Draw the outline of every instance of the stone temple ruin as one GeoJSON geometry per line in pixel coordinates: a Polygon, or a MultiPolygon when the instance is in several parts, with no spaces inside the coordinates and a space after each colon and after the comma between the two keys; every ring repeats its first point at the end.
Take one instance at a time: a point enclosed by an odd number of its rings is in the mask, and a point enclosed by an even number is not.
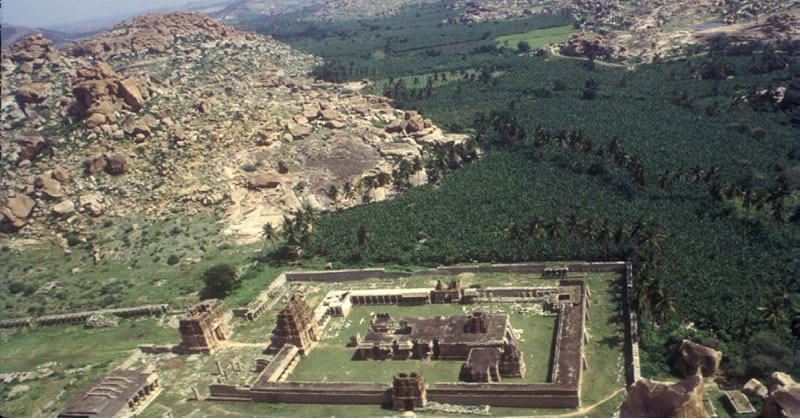
{"type": "Polygon", "coordinates": [[[318,341],[319,331],[316,319],[311,308],[300,294],[293,294],[289,302],[278,314],[277,324],[271,335],[271,343],[268,352],[279,351],[284,345],[289,344],[293,345],[298,348],[301,354],[306,354],[311,351],[314,344],[318,341]]]}
{"type": "Polygon", "coordinates": [[[218,300],[206,300],[199,303],[187,311],[179,323],[179,330],[183,341],[178,349],[182,353],[193,353],[211,354],[220,346],[220,342],[228,339],[231,331],[225,319],[222,303],[218,300]]]}
{"type": "Polygon", "coordinates": [[[68,402],[64,408],[58,413],[57,417],[68,418],[76,418],[97,417],[102,418],[129,417],[142,411],[147,405],[161,390],[158,376],[152,367],[148,367],[137,370],[117,370],[110,373],[97,376],[92,382],[68,402]]]}
{"type": "Polygon", "coordinates": [[[423,360],[465,360],[464,371],[467,381],[486,382],[500,381],[500,376],[522,378],[525,373],[525,366],[518,343],[515,338],[508,315],[488,315],[482,312],[477,312],[469,316],[433,317],[425,319],[411,317],[402,319],[397,327],[388,313],[378,313],[373,318],[368,332],[356,347],[357,359],[392,360],[418,359],[423,360]]]}

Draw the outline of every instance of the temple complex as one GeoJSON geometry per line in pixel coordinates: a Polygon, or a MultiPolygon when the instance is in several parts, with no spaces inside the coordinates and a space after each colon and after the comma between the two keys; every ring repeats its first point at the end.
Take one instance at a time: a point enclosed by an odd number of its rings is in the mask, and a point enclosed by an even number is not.
{"type": "Polygon", "coordinates": [[[302,354],[307,354],[318,340],[319,334],[319,329],[312,310],[301,294],[294,294],[287,305],[279,312],[276,326],[271,335],[271,343],[268,350],[273,351],[278,351],[286,344],[291,344],[297,347],[302,354]]]}
{"type": "Polygon", "coordinates": [[[129,417],[140,412],[161,389],[158,376],[152,367],[135,370],[116,370],[110,373],[97,376],[93,381],[68,402],[64,408],[58,413],[57,417],[72,418],[100,417],[111,418],[129,417]]]}
{"type": "Polygon", "coordinates": [[[204,300],[193,307],[184,315],[179,324],[179,329],[182,339],[180,351],[186,353],[196,353],[211,354],[220,346],[220,342],[228,339],[231,332],[229,327],[226,323],[222,304],[219,300],[204,300]]]}

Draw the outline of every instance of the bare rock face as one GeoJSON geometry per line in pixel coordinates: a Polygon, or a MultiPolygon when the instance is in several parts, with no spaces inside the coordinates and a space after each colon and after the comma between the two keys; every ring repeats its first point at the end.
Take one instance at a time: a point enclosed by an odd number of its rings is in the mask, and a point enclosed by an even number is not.
{"type": "Polygon", "coordinates": [[[249,189],[253,190],[264,189],[274,189],[280,187],[280,182],[277,178],[277,176],[272,176],[264,174],[255,174],[246,179],[246,185],[249,189]]]}
{"type": "Polygon", "coordinates": [[[35,201],[24,195],[18,195],[18,196],[8,199],[4,206],[0,208],[0,212],[5,218],[5,224],[15,229],[20,229],[27,224],[27,219],[31,213],[35,205],[35,201]]]}
{"type": "Polygon", "coordinates": [[[647,417],[658,418],[681,417],[709,417],[703,405],[703,378],[698,374],[673,385],[658,384],[646,379],[640,379],[629,389],[621,406],[620,417],[647,417]]]}
{"type": "Polygon", "coordinates": [[[679,347],[677,353],[677,368],[684,377],[691,377],[698,373],[702,374],[703,377],[712,377],[717,373],[722,357],[722,353],[706,346],[700,345],[688,340],[684,340],[679,347]]]}
{"type": "Polygon", "coordinates": [[[128,164],[126,159],[119,155],[115,155],[106,158],[106,162],[105,171],[112,176],[121,175],[127,172],[128,168],[128,164]]]}

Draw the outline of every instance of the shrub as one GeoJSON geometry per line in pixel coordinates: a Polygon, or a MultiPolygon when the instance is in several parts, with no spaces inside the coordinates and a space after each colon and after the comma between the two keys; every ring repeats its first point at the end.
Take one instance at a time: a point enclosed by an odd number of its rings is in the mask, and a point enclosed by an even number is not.
{"type": "Polygon", "coordinates": [[[223,298],[238,286],[240,281],[233,266],[229,264],[222,263],[213,266],[204,272],[203,279],[206,288],[203,291],[204,296],[215,298],[223,298]]]}
{"type": "Polygon", "coordinates": [[[517,44],[517,48],[520,53],[525,53],[530,52],[531,48],[529,43],[525,41],[521,41],[517,44]]]}
{"type": "Polygon", "coordinates": [[[174,254],[168,257],[167,262],[168,265],[174,265],[180,262],[180,257],[174,254]]]}

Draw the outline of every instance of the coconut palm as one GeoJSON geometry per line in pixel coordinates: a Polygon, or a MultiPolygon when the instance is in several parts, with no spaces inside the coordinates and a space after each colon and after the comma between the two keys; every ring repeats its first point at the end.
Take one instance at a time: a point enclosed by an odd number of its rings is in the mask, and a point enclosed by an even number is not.
{"type": "Polygon", "coordinates": [[[343,198],[347,201],[351,201],[356,196],[355,191],[355,189],[351,182],[347,181],[348,182],[345,182],[342,188],[342,192],[343,198]]]}
{"type": "Polygon", "coordinates": [[[665,189],[669,189],[672,185],[672,175],[670,171],[666,170],[661,176],[659,179],[658,184],[660,188],[665,189]]]}
{"type": "Polygon", "coordinates": [[[275,251],[276,247],[275,243],[278,237],[278,233],[271,223],[267,222],[269,223],[264,224],[262,228],[262,234],[266,240],[271,242],[273,247],[273,251],[275,251]]]}
{"type": "Polygon", "coordinates": [[[546,232],[544,222],[541,217],[536,216],[531,219],[529,223],[528,233],[531,237],[535,239],[539,239],[543,237],[546,232]]]}
{"type": "Polygon", "coordinates": [[[561,229],[563,226],[563,220],[557,216],[551,222],[547,227],[548,235],[550,238],[555,240],[559,238],[561,233],[561,229]]]}
{"type": "Polygon", "coordinates": [[[331,200],[333,204],[335,209],[336,209],[338,205],[339,196],[339,192],[338,188],[334,185],[330,185],[326,192],[326,196],[331,200]]]}

